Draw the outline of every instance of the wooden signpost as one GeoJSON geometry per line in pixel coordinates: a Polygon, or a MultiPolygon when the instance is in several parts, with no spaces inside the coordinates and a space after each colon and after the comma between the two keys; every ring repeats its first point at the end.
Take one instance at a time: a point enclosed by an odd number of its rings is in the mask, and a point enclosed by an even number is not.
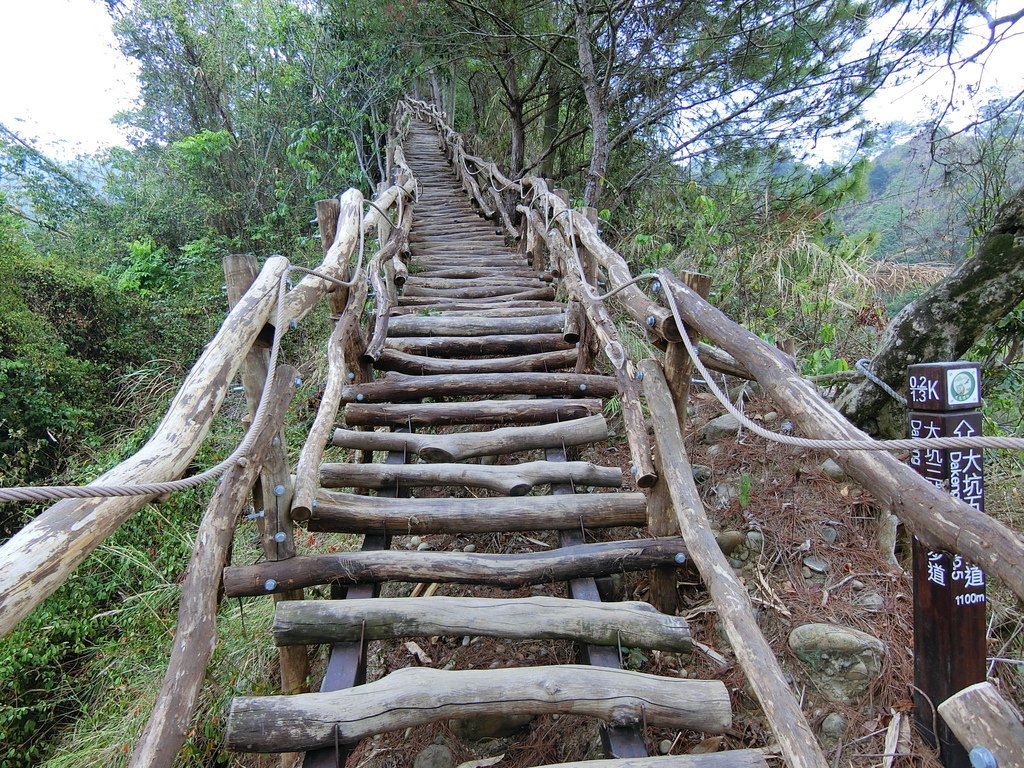
{"type": "MultiPolygon", "coordinates": [[[[915,715],[920,732],[929,743],[939,747],[945,768],[970,768],[968,753],[934,710],[937,705],[961,689],[984,680],[986,670],[985,577],[982,570],[959,555],[927,550],[915,537],[913,543],[915,689],[915,715]]],[[[908,369],[909,434],[911,438],[962,437],[980,436],[982,428],[979,364],[955,362],[912,365],[908,369]]],[[[922,476],[978,510],[984,511],[982,450],[974,448],[955,449],[914,449],[909,462],[922,476]]]]}

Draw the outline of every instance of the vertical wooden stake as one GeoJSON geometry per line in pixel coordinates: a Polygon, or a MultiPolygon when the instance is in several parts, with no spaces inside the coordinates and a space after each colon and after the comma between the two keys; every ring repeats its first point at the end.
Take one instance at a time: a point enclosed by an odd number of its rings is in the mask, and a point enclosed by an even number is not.
{"type": "MultiPolygon", "coordinates": [[[[664,364],[665,374],[674,403],[681,433],[685,435],[687,409],[692,363],[682,342],[669,342],[666,349],[664,364]]],[[[669,494],[660,456],[655,456],[659,479],[650,494],[648,505],[648,526],[652,536],[670,536],[679,534],[679,527],[669,494]]],[[[676,569],[671,567],[653,569],[650,575],[650,603],[662,613],[675,614],[677,607],[676,569]]],[[[681,274],[682,280],[703,298],[707,298],[711,281],[709,276],[698,273],[685,272],[681,274]]],[[[690,339],[696,343],[698,334],[693,329],[687,329],[690,339]]]]}
{"type": "MultiPolygon", "coordinates": [[[[338,200],[332,198],[315,202],[315,208],[323,252],[327,253],[336,238],[338,219],[340,212],[340,204],[338,200]]],[[[347,303],[349,289],[334,285],[329,291],[328,296],[332,315],[340,315],[347,303]]],[[[342,278],[347,280],[349,276],[346,270],[342,278]]]]}
{"type": "MultiPolygon", "coordinates": [[[[939,704],[962,689],[986,679],[986,602],[984,573],[959,555],[929,550],[913,538],[915,715],[917,725],[925,740],[939,748],[945,768],[968,768],[972,765],[966,749],[975,745],[961,745],[947,724],[934,713],[939,704]]],[[[980,405],[980,367],[974,363],[950,362],[912,365],[908,369],[909,433],[912,438],[981,435],[982,415],[975,408],[980,405]]],[[[908,462],[918,473],[980,511],[984,511],[982,450],[978,449],[914,449],[908,462]]]]}
{"type": "MultiPolygon", "coordinates": [[[[264,552],[268,560],[281,560],[295,556],[294,527],[290,512],[293,490],[283,428],[264,465],[259,482],[254,489],[254,506],[264,514],[258,520],[261,524],[261,536],[264,552]]],[[[248,402],[250,417],[254,414],[261,397],[269,365],[269,350],[252,347],[242,367],[242,380],[248,402]]],[[[304,692],[309,669],[307,649],[302,645],[290,649],[280,648],[279,653],[283,693],[304,692]]],[[[256,258],[251,255],[228,255],[223,261],[228,291],[229,304],[233,306],[249,287],[257,272],[256,258]]],[[[274,600],[303,598],[302,590],[274,595],[274,600]]]]}

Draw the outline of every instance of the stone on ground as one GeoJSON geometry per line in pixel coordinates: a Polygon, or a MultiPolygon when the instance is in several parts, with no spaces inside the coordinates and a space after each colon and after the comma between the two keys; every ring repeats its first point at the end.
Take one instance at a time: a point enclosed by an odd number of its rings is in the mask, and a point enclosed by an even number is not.
{"type": "Polygon", "coordinates": [[[852,704],[867,691],[872,680],[880,673],[882,661],[886,652],[885,644],[877,638],[853,628],[823,623],[812,623],[796,627],[789,635],[789,645],[799,659],[807,665],[809,681],[826,697],[837,702],[852,704]]]}
{"type": "Polygon", "coordinates": [[[736,436],[740,429],[740,421],[730,414],[725,414],[707,422],[701,430],[701,436],[707,442],[714,443],[727,438],[736,436]]]}

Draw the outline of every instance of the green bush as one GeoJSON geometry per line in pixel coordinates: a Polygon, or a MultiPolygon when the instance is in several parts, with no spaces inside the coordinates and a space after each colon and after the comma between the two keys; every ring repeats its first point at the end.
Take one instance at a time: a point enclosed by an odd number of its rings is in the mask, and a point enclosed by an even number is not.
{"type": "Polygon", "coordinates": [[[55,471],[63,452],[72,442],[93,439],[111,418],[117,374],[148,359],[148,351],[156,347],[156,334],[139,300],[118,289],[108,278],[70,267],[60,261],[36,254],[11,216],[0,217],[0,456],[0,483],[7,485],[39,479],[55,471]]]}

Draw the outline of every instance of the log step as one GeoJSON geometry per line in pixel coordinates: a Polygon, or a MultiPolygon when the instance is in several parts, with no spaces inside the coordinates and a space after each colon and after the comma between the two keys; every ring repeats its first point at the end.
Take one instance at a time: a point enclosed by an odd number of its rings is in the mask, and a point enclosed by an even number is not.
{"type": "Polygon", "coordinates": [[[438,267],[429,269],[417,268],[416,278],[447,278],[462,279],[485,278],[510,278],[533,277],[548,283],[553,281],[554,277],[550,273],[538,272],[528,268],[479,268],[438,267]]]}
{"type": "Polygon", "coordinates": [[[396,598],[369,600],[285,601],[277,603],[273,629],[277,646],[305,645],[412,637],[455,636],[482,636],[509,639],[562,639],[610,646],[685,652],[693,647],[689,627],[685,619],[660,613],[646,602],[595,603],[556,597],[532,596],[512,599],[460,597],[396,598]]]}
{"type": "Polygon", "coordinates": [[[373,365],[379,370],[392,371],[406,374],[425,375],[464,373],[479,374],[484,373],[549,372],[574,367],[578,357],[577,348],[495,358],[441,358],[409,354],[386,348],[373,365]]]}
{"type": "Polygon", "coordinates": [[[406,427],[415,428],[471,424],[507,424],[542,423],[576,419],[601,413],[604,404],[599,398],[581,399],[479,400],[467,402],[453,402],[410,404],[372,404],[350,403],[345,406],[343,415],[347,426],[406,427]]]}
{"type": "Polygon", "coordinates": [[[515,531],[559,530],[643,525],[646,521],[646,497],[641,493],[606,493],[569,496],[528,496],[485,498],[441,498],[407,499],[379,498],[321,490],[316,497],[307,525],[309,530],[323,532],[388,534],[428,534],[443,533],[464,534],[515,531]]]}
{"type": "Polygon", "coordinates": [[[500,271],[496,270],[489,275],[482,276],[478,275],[467,277],[437,277],[425,275],[418,271],[411,276],[410,287],[442,289],[451,289],[471,287],[510,287],[522,290],[546,287],[548,282],[538,278],[536,274],[523,277],[517,277],[504,270],[500,271]]]}
{"type": "Polygon", "coordinates": [[[551,314],[538,316],[493,318],[468,316],[453,317],[406,315],[389,318],[388,329],[388,337],[444,336],[449,337],[498,336],[516,334],[552,334],[562,332],[565,320],[565,314],[551,314]]]}
{"type": "Polygon", "coordinates": [[[585,577],[646,570],[685,561],[686,553],[681,537],[658,538],[585,544],[526,554],[493,554],[421,551],[365,551],[299,556],[285,560],[224,568],[224,593],[229,597],[256,596],[327,584],[377,583],[387,581],[416,582],[445,582],[487,585],[508,589],[585,577]]]}
{"type": "Polygon", "coordinates": [[[524,496],[540,484],[573,484],[577,486],[620,487],[622,482],[622,471],[617,467],[604,467],[581,461],[555,464],[546,460],[509,465],[484,465],[453,463],[387,465],[383,464],[341,463],[324,464],[321,468],[320,481],[324,488],[339,488],[343,487],[375,489],[453,485],[483,488],[510,496],[524,496]]]}
{"type": "MultiPolygon", "coordinates": [[[[473,297],[444,295],[432,296],[403,296],[396,298],[399,306],[431,307],[436,304],[442,304],[454,300],[465,301],[469,300],[473,297]]],[[[553,301],[555,292],[550,288],[541,288],[506,294],[490,294],[476,298],[485,299],[493,299],[496,295],[501,297],[503,301],[530,300],[553,301]]]]}
{"type": "Polygon", "coordinates": [[[372,383],[346,386],[342,393],[342,402],[398,402],[439,396],[460,397],[509,395],[562,396],[580,396],[608,398],[617,395],[617,387],[614,378],[594,375],[563,373],[518,373],[510,374],[494,373],[417,376],[390,372],[385,378],[372,383]]]}
{"type": "Polygon", "coordinates": [[[501,356],[538,353],[573,349],[575,345],[565,341],[560,326],[557,333],[537,333],[470,336],[403,336],[395,338],[389,336],[386,342],[386,348],[409,354],[457,357],[495,355],[501,356]]]}
{"type": "Polygon", "coordinates": [[[618,725],[644,722],[648,726],[722,733],[731,726],[731,709],[728,690],[722,682],[661,677],[642,673],[574,665],[506,669],[445,671],[428,668],[406,668],[356,688],[333,692],[261,697],[235,697],[231,705],[226,734],[226,748],[244,752],[290,752],[353,743],[381,732],[400,730],[455,717],[466,718],[500,715],[573,714],[596,718],[618,725]]]}
{"type": "Polygon", "coordinates": [[[350,449],[374,451],[404,451],[417,454],[426,462],[455,462],[483,456],[495,456],[527,450],[561,446],[574,446],[603,441],[609,435],[605,417],[599,414],[565,422],[523,427],[505,427],[484,432],[464,432],[440,435],[387,432],[365,432],[341,429],[336,429],[331,441],[333,445],[350,449]]]}
{"type": "Polygon", "coordinates": [[[449,299],[482,298],[488,298],[502,296],[521,296],[527,294],[532,298],[547,300],[554,300],[555,294],[554,289],[544,284],[537,286],[526,284],[516,285],[512,284],[472,287],[434,288],[417,286],[414,280],[410,280],[406,285],[401,299],[418,298],[445,298],[449,299]]]}
{"type": "Polygon", "coordinates": [[[550,314],[561,313],[565,308],[564,304],[556,301],[526,300],[507,301],[500,299],[488,299],[441,301],[432,304],[428,307],[407,306],[392,308],[391,317],[400,315],[413,314],[421,314],[425,312],[442,314],[456,312],[477,312],[486,311],[490,317],[499,312],[522,310],[534,310],[533,314],[550,314]]]}

